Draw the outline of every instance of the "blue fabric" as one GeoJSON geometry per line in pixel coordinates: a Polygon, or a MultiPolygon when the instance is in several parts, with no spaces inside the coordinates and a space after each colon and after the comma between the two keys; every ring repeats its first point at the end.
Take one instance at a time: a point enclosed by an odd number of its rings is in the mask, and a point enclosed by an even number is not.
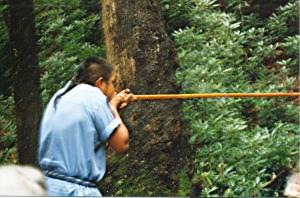
{"type": "Polygon", "coordinates": [[[48,195],[51,196],[102,196],[102,195],[97,188],[87,187],[80,185],[57,179],[52,178],[48,177],[45,177],[45,180],[46,186],[48,190],[48,195]]]}
{"type": "MultiPolygon", "coordinates": [[[[40,128],[39,151],[39,164],[42,170],[47,170],[59,173],[59,174],[74,177],[82,180],[96,182],[100,181],[104,175],[106,170],[106,163],[105,142],[122,121],[114,117],[109,106],[107,98],[98,88],[85,84],[80,84],[68,92],[59,99],[54,109],[54,99],[58,94],[63,92],[67,87],[67,85],[56,93],[50,101],[44,113],[40,128]]],[[[89,188],[93,193],[96,188],[85,187],[77,184],[46,177],[49,193],[58,196],[62,195],[77,196],[82,196],[89,195],[89,188]],[[61,185],[61,182],[66,182],[66,185],[61,185]]]]}

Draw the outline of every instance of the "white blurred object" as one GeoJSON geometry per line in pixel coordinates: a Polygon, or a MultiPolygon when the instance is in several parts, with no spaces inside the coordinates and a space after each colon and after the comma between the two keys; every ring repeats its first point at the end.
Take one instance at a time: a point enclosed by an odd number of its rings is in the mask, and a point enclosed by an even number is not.
{"type": "Polygon", "coordinates": [[[30,166],[12,165],[4,165],[0,166],[0,196],[46,196],[47,194],[46,188],[45,186],[44,177],[41,171],[35,168],[30,166]]]}
{"type": "Polygon", "coordinates": [[[288,197],[298,197],[300,198],[300,173],[295,173],[291,175],[287,182],[287,185],[284,192],[284,195],[288,197]]]}

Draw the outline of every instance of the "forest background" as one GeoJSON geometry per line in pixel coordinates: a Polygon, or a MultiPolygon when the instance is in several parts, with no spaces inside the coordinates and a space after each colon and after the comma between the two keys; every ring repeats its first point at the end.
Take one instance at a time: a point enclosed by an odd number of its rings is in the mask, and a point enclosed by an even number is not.
{"type": "MultiPolygon", "coordinates": [[[[124,175],[127,159],[114,156],[110,158],[108,166],[115,161],[119,161],[120,165],[114,174],[118,176],[117,180],[107,175],[99,186],[106,196],[258,196],[282,196],[288,175],[299,170],[299,99],[286,98],[260,99],[228,99],[186,100],[182,106],[183,118],[189,129],[189,143],[192,149],[192,156],[187,166],[183,167],[179,174],[172,176],[177,179],[176,191],[169,189],[168,186],[158,185],[156,180],[151,178],[147,169],[140,169],[137,178],[130,179],[131,175],[124,175]]],[[[295,0],[276,0],[265,1],[243,0],[160,0],[163,12],[167,33],[175,44],[180,66],[176,71],[176,79],[182,93],[235,92],[286,92],[299,91],[299,2],[295,0]]],[[[77,64],[87,56],[95,55],[105,57],[105,48],[101,26],[101,12],[99,1],[95,0],[82,1],[78,0],[33,0],[34,8],[38,58],[41,71],[41,94],[43,106],[45,106],[53,94],[74,76],[77,64]]],[[[12,66],[9,61],[9,31],[4,17],[8,6],[1,2],[0,7],[0,92],[0,164],[11,163],[18,163],[16,123],[12,84],[15,79],[12,74],[12,66]]]]}

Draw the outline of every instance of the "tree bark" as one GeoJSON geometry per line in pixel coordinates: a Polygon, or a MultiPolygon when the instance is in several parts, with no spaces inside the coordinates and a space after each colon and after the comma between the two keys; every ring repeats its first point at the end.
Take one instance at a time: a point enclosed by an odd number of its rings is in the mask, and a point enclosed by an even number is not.
{"type": "MultiPolygon", "coordinates": [[[[166,196],[175,195],[178,189],[178,173],[188,165],[190,154],[190,147],[187,140],[187,134],[181,118],[180,101],[172,100],[169,101],[150,101],[137,102],[130,105],[122,114],[123,119],[130,131],[130,149],[128,155],[121,159],[109,162],[107,177],[104,182],[100,187],[106,196],[110,196],[115,195],[118,190],[117,181],[125,180],[132,187],[140,188],[119,194],[117,196],[160,195],[166,196]],[[144,184],[140,177],[146,177],[149,182],[144,184]],[[123,160],[123,164],[119,163],[123,160]],[[153,190],[154,194],[150,194],[153,190]]],[[[130,88],[134,94],[167,93],[178,93],[180,87],[176,85],[175,72],[178,67],[177,56],[175,48],[172,42],[167,35],[159,1],[155,0],[136,1],[128,0],[102,0],[102,22],[107,52],[107,58],[116,68],[118,89],[130,88]]]]}
{"type": "Polygon", "coordinates": [[[7,0],[8,10],[8,18],[9,40],[11,48],[11,56],[13,71],[13,83],[17,131],[18,157],[20,164],[36,164],[37,154],[38,133],[39,125],[42,109],[40,95],[40,73],[38,65],[38,60],[36,46],[36,36],[32,0],[7,0]]]}

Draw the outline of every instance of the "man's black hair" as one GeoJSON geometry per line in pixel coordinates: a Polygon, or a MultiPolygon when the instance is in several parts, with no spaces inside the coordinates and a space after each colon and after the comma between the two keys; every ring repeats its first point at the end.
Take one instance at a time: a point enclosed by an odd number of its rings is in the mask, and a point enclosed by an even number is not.
{"type": "Polygon", "coordinates": [[[103,77],[103,81],[107,82],[111,76],[113,70],[113,66],[104,59],[103,58],[91,57],[90,57],[86,59],[83,62],[78,65],[77,73],[76,77],[72,79],[70,84],[62,94],[57,95],[54,101],[54,107],[56,107],[58,100],[64,95],[79,84],[82,83],[88,84],[95,87],[95,83],[99,77],[103,77]]]}

